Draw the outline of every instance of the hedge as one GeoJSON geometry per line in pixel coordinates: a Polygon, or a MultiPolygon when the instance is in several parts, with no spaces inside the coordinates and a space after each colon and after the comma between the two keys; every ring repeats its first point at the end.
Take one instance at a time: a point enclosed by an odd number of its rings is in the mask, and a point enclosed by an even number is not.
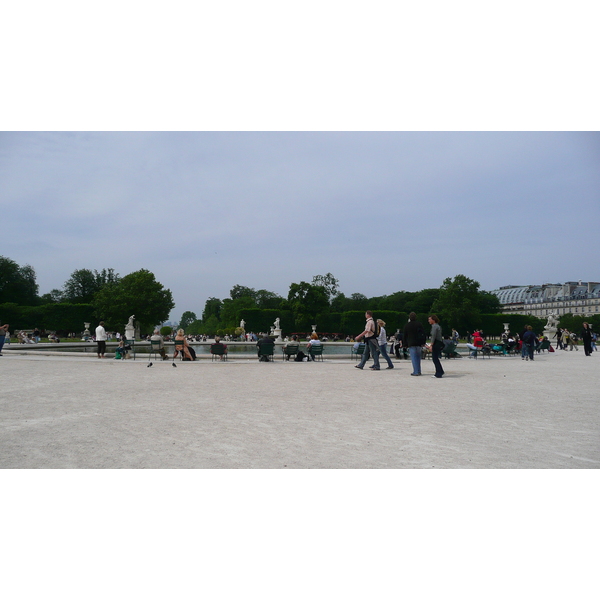
{"type": "Polygon", "coordinates": [[[72,333],[80,333],[84,331],[84,321],[95,325],[98,321],[93,314],[93,307],[89,304],[76,304],[64,303],[48,304],[37,306],[20,306],[14,303],[0,304],[0,320],[3,324],[8,322],[11,331],[39,328],[43,330],[59,332],[63,334],[72,333]]]}

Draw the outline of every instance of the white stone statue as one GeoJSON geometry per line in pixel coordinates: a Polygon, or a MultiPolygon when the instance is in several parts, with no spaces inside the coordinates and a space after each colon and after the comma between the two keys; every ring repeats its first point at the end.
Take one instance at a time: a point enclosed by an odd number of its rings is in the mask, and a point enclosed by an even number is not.
{"type": "Polygon", "coordinates": [[[134,323],[135,315],[131,315],[128,322],[125,326],[125,335],[129,341],[136,338],[136,335],[134,323]]]}
{"type": "Polygon", "coordinates": [[[280,328],[280,319],[281,318],[277,317],[274,324],[274,328],[275,330],[279,330],[280,328]]]}
{"type": "Polygon", "coordinates": [[[558,324],[558,315],[553,312],[551,312],[548,316],[548,320],[545,329],[549,329],[551,330],[556,329],[556,328],[558,324]]]}
{"type": "Polygon", "coordinates": [[[245,324],[246,324],[244,320],[242,319],[240,322],[240,328],[245,330],[245,324]]]}

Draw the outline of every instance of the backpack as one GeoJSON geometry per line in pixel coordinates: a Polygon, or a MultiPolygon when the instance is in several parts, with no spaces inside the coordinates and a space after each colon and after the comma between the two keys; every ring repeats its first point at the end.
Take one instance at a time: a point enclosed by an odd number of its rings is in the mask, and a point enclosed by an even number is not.
{"type": "Polygon", "coordinates": [[[374,335],[377,339],[379,337],[381,330],[381,328],[377,321],[373,318],[375,332],[374,335]]]}

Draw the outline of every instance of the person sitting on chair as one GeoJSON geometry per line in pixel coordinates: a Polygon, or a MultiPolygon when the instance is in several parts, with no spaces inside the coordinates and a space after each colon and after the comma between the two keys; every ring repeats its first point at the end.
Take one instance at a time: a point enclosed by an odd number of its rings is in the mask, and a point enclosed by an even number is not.
{"type": "Polygon", "coordinates": [[[226,355],[228,351],[227,349],[227,345],[222,343],[219,336],[215,336],[215,340],[213,344],[211,346],[211,350],[216,347],[219,349],[222,347],[223,349],[223,353],[220,357],[220,360],[225,360],[225,355],[226,355]]]}
{"type": "Polygon", "coordinates": [[[158,341],[160,342],[159,349],[158,351],[162,358],[164,360],[168,359],[168,356],[164,348],[164,341],[163,337],[160,333],[160,329],[156,329],[153,334],[150,338],[151,341],[158,341]]]}
{"type": "MultiPolygon", "coordinates": [[[[261,346],[265,344],[269,344],[270,345],[274,344],[275,339],[271,337],[267,334],[265,334],[264,337],[258,340],[256,345],[257,347],[257,353],[261,346]]],[[[259,361],[268,362],[269,362],[269,358],[264,355],[259,357],[259,361]]]]}
{"type": "Polygon", "coordinates": [[[473,334],[473,343],[467,343],[466,345],[471,351],[470,356],[475,356],[477,351],[482,349],[484,345],[480,332],[477,329],[473,334]]]}
{"type": "Polygon", "coordinates": [[[185,337],[183,329],[179,329],[175,338],[175,346],[173,359],[177,357],[179,350],[178,352],[177,346],[183,346],[183,350],[184,358],[191,361],[195,360],[195,356],[192,358],[191,349],[185,337]]]}
{"type": "Polygon", "coordinates": [[[322,346],[321,342],[318,337],[317,333],[313,332],[310,337],[310,339],[307,345],[308,352],[312,360],[314,361],[314,357],[311,351],[313,346],[322,346]]]}

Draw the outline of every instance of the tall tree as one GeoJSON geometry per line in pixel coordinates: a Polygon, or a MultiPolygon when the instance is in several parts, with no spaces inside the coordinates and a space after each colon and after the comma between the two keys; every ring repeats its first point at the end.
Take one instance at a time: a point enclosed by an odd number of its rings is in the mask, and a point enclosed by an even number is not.
{"type": "Polygon", "coordinates": [[[244,297],[249,297],[255,300],[256,293],[254,289],[236,284],[230,291],[230,298],[233,300],[237,300],[244,297]]]}
{"type": "Polygon", "coordinates": [[[182,315],[179,323],[179,327],[185,330],[189,329],[189,325],[197,320],[196,314],[191,311],[185,311],[182,315]]]}
{"type": "Polygon", "coordinates": [[[57,289],[52,289],[49,293],[43,294],[40,298],[41,304],[54,304],[58,303],[63,302],[64,298],[64,291],[57,289]]]}
{"type": "Polygon", "coordinates": [[[335,278],[329,271],[326,275],[318,275],[314,276],[312,281],[312,285],[316,286],[320,286],[324,288],[328,295],[329,303],[333,300],[338,293],[339,284],[339,280],[335,278]]]}
{"type": "Polygon", "coordinates": [[[434,302],[431,311],[439,315],[450,327],[472,329],[477,326],[480,314],[479,301],[479,282],[460,274],[451,279],[446,277],[440,290],[438,299],[434,302]]]}
{"type": "Polygon", "coordinates": [[[205,322],[211,317],[215,317],[218,323],[220,315],[223,304],[221,300],[214,297],[210,297],[206,300],[204,309],[202,315],[202,321],[205,322]]]}
{"type": "Polygon", "coordinates": [[[104,269],[101,271],[85,269],[77,269],[72,273],[70,277],[65,283],[63,287],[63,296],[66,301],[74,303],[91,303],[96,293],[106,285],[118,282],[120,278],[112,269],[104,269]]]}
{"type": "Polygon", "coordinates": [[[284,299],[276,293],[263,289],[256,292],[255,297],[256,304],[258,308],[267,309],[275,309],[280,308],[281,303],[284,299]]]}
{"type": "Polygon", "coordinates": [[[307,321],[311,321],[313,324],[319,315],[328,310],[329,306],[329,298],[327,290],[321,286],[315,286],[303,281],[298,284],[295,283],[291,284],[288,296],[288,302],[290,307],[293,312],[297,327],[300,328],[306,325],[307,321]]]}
{"type": "Polygon", "coordinates": [[[35,270],[29,265],[19,266],[14,260],[0,255],[0,303],[10,302],[25,306],[37,305],[39,287],[36,281],[36,277],[35,270]]]}
{"type": "Polygon", "coordinates": [[[135,319],[146,329],[150,328],[167,320],[170,312],[175,307],[171,291],[163,287],[155,278],[154,274],[144,268],[123,277],[117,282],[107,284],[95,294],[93,304],[97,318],[106,321],[108,328],[122,330],[130,315],[135,315],[135,319]]]}

